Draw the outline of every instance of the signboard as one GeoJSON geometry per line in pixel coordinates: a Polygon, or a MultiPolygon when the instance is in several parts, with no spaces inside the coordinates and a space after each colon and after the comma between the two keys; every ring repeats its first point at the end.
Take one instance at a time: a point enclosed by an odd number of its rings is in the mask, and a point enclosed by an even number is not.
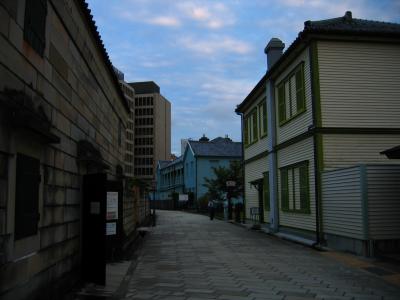
{"type": "Polygon", "coordinates": [[[106,220],[114,220],[118,219],[118,192],[107,192],[106,211],[106,220]]]}
{"type": "Polygon", "coordinates": [[[106,223],[106,235],[116,235],[116,233],[117,223],[115,222],[109,222],[111,223],[106,223]]]}
{"type": "Polygon", "coordinates": [[[236,186],[236,182],[234,181],[227,181],[226,184],[227,187],[235,187],[236,186]]]}
{"type": "Polygon", "coordinates": [[[190,200],[188,198],[188,194],[179,194],[179,201],[180,201],[184,202],[190,200]]]}

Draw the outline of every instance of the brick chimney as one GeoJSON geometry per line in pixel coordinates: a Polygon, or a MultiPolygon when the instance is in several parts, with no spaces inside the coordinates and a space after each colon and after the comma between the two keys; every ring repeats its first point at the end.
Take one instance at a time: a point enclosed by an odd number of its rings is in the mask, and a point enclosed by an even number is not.
{"type": "Polygon", "coordinates": [[[278,60],[281,56],[283,52],[285,45],[280,39],[276,38],[272,38],[268,43],[264,50],[264,51],[267,56],[267,70],[269,70],[278,60]]]}

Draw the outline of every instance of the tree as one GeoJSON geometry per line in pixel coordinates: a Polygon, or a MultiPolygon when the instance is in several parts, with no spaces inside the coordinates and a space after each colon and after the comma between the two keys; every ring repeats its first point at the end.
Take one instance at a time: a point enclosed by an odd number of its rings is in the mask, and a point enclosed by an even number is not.
{"type": "Polygon", "coordinates": [[[243,197],[243,177],[242,166],[241,161],[236,160],[230,162],[229,168],[224,167],[220,166],[212,168],[214,173],[214,178],[205,178],[205,183],[202,185],[208,188],[208,196],[212,199],[223,201],[228,191],[226,184],[227,181],[236,181],[236,186],[230,189],[230,196],[233,198],[238,198],[243,197]]]}

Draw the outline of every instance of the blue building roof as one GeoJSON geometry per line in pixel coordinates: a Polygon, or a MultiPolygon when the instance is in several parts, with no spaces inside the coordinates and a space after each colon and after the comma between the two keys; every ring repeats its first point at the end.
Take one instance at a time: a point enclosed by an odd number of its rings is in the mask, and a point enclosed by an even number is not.
{"type": "Polygon", "coordinates": [[[242,157],[242,142],[233,142],[231,139],[227,138],[218,137],[210,141],[193,141],[189,140],[188,142],[191,148],[196,156],[202,156],[223,157],[242,157]]]}
{"type": "Polygon", "coordinates": [[[178,163],[183,161],[183,156],[181,156],[176,159],[171,161],[167,160],[162,160],[158,161],[160,168],[161,169],[163,169],[170,166],[178,163]]]}

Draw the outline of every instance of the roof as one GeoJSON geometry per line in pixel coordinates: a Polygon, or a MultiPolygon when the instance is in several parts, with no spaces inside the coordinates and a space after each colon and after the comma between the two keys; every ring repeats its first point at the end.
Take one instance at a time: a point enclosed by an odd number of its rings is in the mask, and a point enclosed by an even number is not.
{"type": "Polygon", "coordinates": [[[169,161],[163,160],[159,160],[158,163],[160,167],[160,169],[164,168],[171,162],[169,161]]]}
{"type": "Polygon", "coordinates": [[[242,157],[242,142],[233,142],[229,139],[223,138],[218,138],[208,142],[193,141],[189,140],[188,142],[191,148],[196,156],[202,156],[223,157],[242,157]]]}
{"type": "Polygon", "coordinates": [[[369,20],[359,19],[353,18],[351,12],[347,11],[343,17],[329,19],[317,21],[306,21],[304,24],[304,28],[303,32],[333,33],[340,33],[363,34],[375,35],[377,34],[400,35],[400,24],[369,20]]]}
{"type": "Polygon", "coordinates": [[[181,156],[176,159],[171,161],[172,160],[162,160],[158,161],[158,163],[160,167],[160,169],[164,169],[165,168],[176,164],[183,161],[183,156],[181,156]]]}
{"type": "Polygon", "coordinates": [[[322,35],[352,35],[376,37],[383,38],[383,37],[400,38],[400,24],[352,18],[352,12],[347,11],[344,16],[330,19],[315,21],[308,21],[304,22],[304,28],[298,35],[298,36],[280,58],[266,73],[243,101],[236,106],[235,113],[241,113],[247,103],[251,101],[254,96],[267,80],[282,64],[303,42],[308,42],[311,37],[317,35],[320,39],[322,35]]]}
{"type": "Polygon", "coordinates": [[[90,9],[88,7],[88,3],[84,0],[79,0],[77,2],[81,9],[88,23],[89,30],[94,38],[96,45],[100,52],[101,56],[102,56],[109,74],[112,79],[114,85],[121,101],[128,113],[130,110],[129,105],[127,101],[119,84],[119,81],[113,67],[108,54],[105,48],[104,44],[98,31],[90,9]]]}
{"type": "Polygon", "coordinates": [[[132,82],[128,84],[135,89],[135,93],[138,94],[143,94],[160,93],[160,87],[153,81],[147,81],[143,82],[132,82]]]}

